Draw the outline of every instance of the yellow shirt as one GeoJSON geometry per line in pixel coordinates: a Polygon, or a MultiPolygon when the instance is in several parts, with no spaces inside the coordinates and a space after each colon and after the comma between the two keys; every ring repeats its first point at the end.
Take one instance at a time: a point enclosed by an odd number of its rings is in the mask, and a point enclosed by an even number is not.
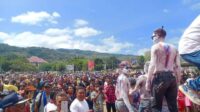
{"type": "Polygon", "coordinates": [[[18,90],[18,88],[16,86],[8,84],[9,85],[4,84],[4,90],[13,91],[17,92],[18,90]]]}

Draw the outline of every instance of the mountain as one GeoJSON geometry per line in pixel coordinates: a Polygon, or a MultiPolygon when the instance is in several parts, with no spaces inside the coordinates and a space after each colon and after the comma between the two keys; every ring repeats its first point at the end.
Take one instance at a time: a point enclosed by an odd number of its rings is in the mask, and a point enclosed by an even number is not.
{"type": "Polygon", "coordinates": [[[18,47],[12,46],[5,44],[0,44],[0,56],[4,56],[15,55],[20,56],[27,57],[27,58],[31,56],[37,56],[44,59],[49,61],[56,60],[61,60],[70,59],[76,57],[85,57],[90,59],[93,58],[105,58],[109,57],[114,56],[117,58],[121,60],[130,60],[136,57],[133,55],[114,54],[105,53],[101,53],[93,51],[89,51],[74,49],[52,49],[40,47],[28,47],[26,48],[22,47],[18,47]]]}

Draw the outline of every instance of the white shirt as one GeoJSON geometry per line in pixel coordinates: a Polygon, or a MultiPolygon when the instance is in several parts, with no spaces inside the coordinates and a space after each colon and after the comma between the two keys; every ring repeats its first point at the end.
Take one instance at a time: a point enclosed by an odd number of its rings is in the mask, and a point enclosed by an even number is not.
{"type": "Polygon", "coordinates": [[[181,38],[179,42],[179,50],[180,54],[186,54],[191,53],[197,51],[199,51],[200,49],[200,14],[192,23],[185,31],[181,38]]]}
{"type": "Polygon", "coordinates": [[[50,103],[46,103],[48,104],[44,107],[44,112],[48,112],[55,111],[57,110],[57,106],[55,104],[48,102],[50,103]]]}
{"type": "Polygon", "coordinates": [[[87,100],[80,101],[76,98],[72,103],[70,107],[70,111],[73,112],[88,112],[89,111],[89,107],[87,102],[85,101],[87,100]]]}

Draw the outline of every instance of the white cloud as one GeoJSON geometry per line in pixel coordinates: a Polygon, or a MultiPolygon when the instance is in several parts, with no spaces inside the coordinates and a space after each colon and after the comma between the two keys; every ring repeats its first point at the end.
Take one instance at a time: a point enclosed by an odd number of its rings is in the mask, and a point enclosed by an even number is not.
{"type": "Polygon", "coordinates": [[[127,42],[121,43],[123,42],[117,42],[117,40],[113,37],[115,36],[110,36],[112,37],[104,38],[102,41],[103,45],[108,46],[102,51],[110,52],[114,52],[112,53],[117,52],[118,52],[122,50],[126,49],[126,52],[129,48],[130,50],[133,46],[133,44],[127,42]]]}
{"type": "Polygon", "coordinates": [[[169,10],[167,9],[163,9],[164,14],[165,13],[169,13],[169,10]]]}
{"type": "Polygon", "coordinates": [[[10,37],[7,33],[1,32],[0,33],[0,40],[5,40],[9,38],[10,37]]]}
{"type": "Polygon", "coordinates": [[[53,12],[52,15],[54,17],[60,17],[60,14],[56,12],[53,12]]]}
{"type": "Polygon", "coordinates": [[[72,31],[68,28],[62,29],[54,28],[50,28],[48,29],[43,33],[50,36],[64,35],[66,34],[67,35],[72,33],[72,31]]]}
{"type": "Polygon", "coordinates": [[[99,43],[93,43],[85,41],[85,39],[78,39],[71,34],[71,30],[66,28],[62,29],[58,29],[52,28],[50,29],[48,29],[43,32],[39,33],[35,33],[27,31],[28,32],[23,32],[15,34],[10,34],[2,32],[0,32],[0,40],[3,44],[4,43],[15,46],[24,47],[30,47],[34,46],[39,47],[54,48],[52,49],[60,48],[75,49],[88,50],[100,52],[111,53],[119,53],[132,49],[133,45],[133,44],[126,42],[118,42],[113,36],[100,40],[99,43]]]}
{"type": "Polygon", "coordinates": [[[145,52],[150,51],[150,48],[143,48],[139,50],[138,50],[137,54],[140,55],[144,55],[145,52]]]}
{"type": "Polygon", "coordinates": [[[74,29],[74,35],[80,37],[86,38],[87,37],[95,36],[101,34],[101,31],[99,31],[93,28],[87,27],[84,27],[80,28],[74,29]]]}
{"type": "Polygon", "coordinates": [[[56,18],[60,17],[60,14],[56,12],[54,12],[51,14],[48,13],[44,11],[39,12],[35,12],[31,11],[31,12],[24,13],[20,15],[13,17],[12,16],[11,22],[16,23],[18,23],[30,25],[36,25],[40,24],[44,22],[48,22],[50,23],[57,24],[56,18]]]}
{"type": "MultiPolygon", "coordinates": [[[[36,46],[41,47],[56,48],[56,45],[61,43],[64,42],[65,42],[71,39],[72,38],[68,35],[60,35],[50,36],[43,34],[37,34],[30,32],[21,32],[23,33],[15,34],[16,35],[6,34],[10,36],[8,36],[3,39],[3,43],[7,43],[7,44],[16,46],[25,47],[36,46]]],[[[0,32],[0,36],[3,37],[3,34],[2,36],[0,32]]]]}
{"type": "Polygon", "coordinates": [[[88,21],[81,19],[76,19],[75,22],[74,26],[77,27],[81,27],[86,26],[90,23],[88,21]]]}

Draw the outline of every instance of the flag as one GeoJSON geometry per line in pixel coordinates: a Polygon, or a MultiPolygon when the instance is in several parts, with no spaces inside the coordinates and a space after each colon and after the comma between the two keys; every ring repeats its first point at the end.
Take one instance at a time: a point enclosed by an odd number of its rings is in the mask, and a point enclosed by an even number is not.
{"type": "Polygon", "coordinates": [[[94,69],[94,64],[95,66],[94,61],[90,60],[89,60],[88,63],[88,70],[91,71],[94,69]]]}

